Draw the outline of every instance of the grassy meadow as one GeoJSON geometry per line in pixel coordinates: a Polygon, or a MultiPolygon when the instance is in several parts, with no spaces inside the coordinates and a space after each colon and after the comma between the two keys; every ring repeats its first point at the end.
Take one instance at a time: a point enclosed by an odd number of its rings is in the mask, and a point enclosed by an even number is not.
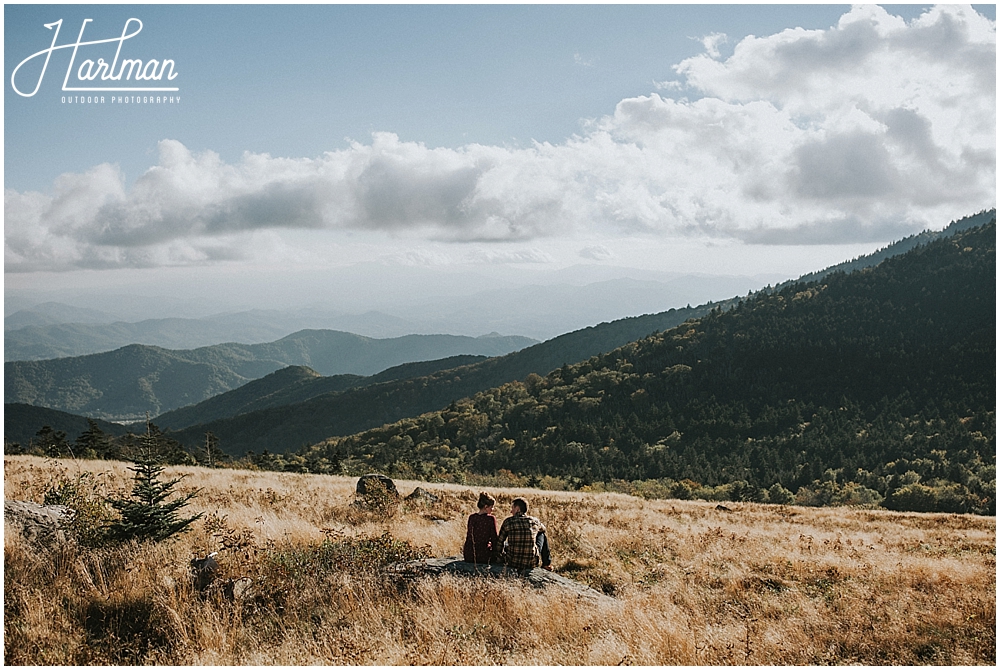
{"type": "MultiPolygon", "coordinates": [[[[396,481],[404,496],[419,485],[441,498],[433,505],[402,503],[362,510],[353,504],[356,478],[176,466],[167,475],[186,475],[177,491],[200,490],[186,511],[206,513],[189,532],[157,545],[37,547],[7,528],[4,559],[4,662],[9,665],[154,664],[235,665],[377,664],[382,665],[703,665],[906,664],[994,665],[996,660],[996,517],[727,503],[728,511],[708,502],[642,499],[619,494],[485,488],[496,496],[498,520],[502,520],[512,498],[523,495],[548,528],[556,571],[614,597],[593,603],[564,593],[537,590],[519,580],[449,576],[402,581],[384,572],[385,564],[405,557],[460,555],[467,515],[476,509],[477,487],[396,481]],[[203,595],[192,584],[189,560],[218,550],[222,578],[203,595]],[[249,587],[237,598],[227,598],[220,587],[227,577],[249,587]]],[[[95,494],[129,491],[132,479],[126,463],[4,457],[5,498],[42,502],[47,489],[62,480],[79,480],[95,494]]]]}

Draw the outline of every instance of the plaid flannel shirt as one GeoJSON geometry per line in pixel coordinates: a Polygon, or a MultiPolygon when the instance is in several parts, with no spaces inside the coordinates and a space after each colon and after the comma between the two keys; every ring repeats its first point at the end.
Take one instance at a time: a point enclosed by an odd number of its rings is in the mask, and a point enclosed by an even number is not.
{"type": "Polygon", "coordinates": [[[501,562],[515,569],[530,569],[538,566],[539,558],[536,540],[538,533],[545,530],[545,526],[536,518],[522,513],[505,519],[501,527],[496,545],[498,549],[502,551],[500,558],[501,562]]]}

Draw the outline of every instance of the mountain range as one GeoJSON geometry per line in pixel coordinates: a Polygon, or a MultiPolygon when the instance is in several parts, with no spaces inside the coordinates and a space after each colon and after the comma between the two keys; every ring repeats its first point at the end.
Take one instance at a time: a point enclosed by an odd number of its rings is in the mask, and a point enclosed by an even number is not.
{"type": "MultiPolygon", "coordinates": [[[[740,480],[752,486],[814,486],[832,477],[831,487],[851,485],[890,495],[894,477],[941,475],[943,458],[970,496],[986,494],[990,449],[995,439],[995,210],[957,221],[942,232],[912,236],[874,254],[741,298],[600,324],[486,360],[456,359],[415,364],[377,376],[321,375],[309,356],[254,382],[154,419],[173,438],[193,449],[213,433],[224,451],[237,455],[254,452],[261,466],[331,472],[370,468],[447,476],[466,470],[485,472],[500,468],[557,475],[581,481],[622,477],[688,478],[710,483],[740,480]]],[[[6,405],[5,433],[24,406],[6,405]]],[[[238,346],[239,366],[262,365],[238,346]]]]}
{"type": "MultiPolygon", "coordinates": [[[[249,450],[287,452],[332,435],[343,435],[436,409],[479,391],[535,373],[542,374],[569,362],[578,361],[622,345],[652,332],[675,326],[690,318],[700,317],[719,305],[708,305],[615,321],[572,332],[512,353],[471,364],[426,375],[368,385],[341,392],[324,393],[297,404],[271,407],[190,426],[171,432],[171,437],[188,446],[202,443],[206,431],[218,436],[220,448],[232,454],[243,454],[249,450]]],[[[158,426],[174,428],[170,415],[156,420],[158,426]]],[[[326,383],[320,378],[306,383],[317,385],[326,383]]]]}
{"type": "MultiPolygon", "coordinates": [[[[485,289],[466,295],[426,295],[404,304],[390,304],[360,312],[315,307],[311,308],[234,311],[203,316],[133,319],[106,311],[51,301],[27,305],[5,317],[4,361],[39,360],[106,352],[134,343],[173,349],[192,349],[224,342],[251,344],[273,341],[303,329],[338,330],[375,338],[390,338],[413,334],[447,333],[470,336],[496,331],[506,334],[519,334],[542,340],[597,323],[740,294],[762,286],[773,277],[735,277],[641,272],[641,278],[614,277],[627,269],[597,268],[610,277],[596,281],[583,279],[597,270],[568,269],[547,278],[554,283],[485,289]]],[[[122,312],[136,314],[135,308],[122,312]]]]}
{"type": "Polygon", "coordinates": [[[314,472],[380,471],[396,476],[461,477],[465,473],[491,474],[500,470],[585,484],[618,480],[673,482],[670,495],[686,497],[697,487],[726,485],[728,500],[791,499],[807,504],[880,504],[895,509],[995,514],[996,401],[996,218],[989,224],[942,237],[854,273],[832,272],[818,281],[795,283],[748,299],[578,363],[487,389],[441,409],[344,437],[333,437],[287,458],[256,458],[257,463],[314,472]]]}
{"type": "Polygon", "coordinates": [[[411,335],[398,338],[376,339],[335,331],[304,330],[270,343],[248,345],[231,343],[190,350],[175,351],[143,345],[130,345],[111,352],[53,360],[5,362],[5,403],[24,403],[116,421],[132,421],[200,402],[290,365],[307,365],[323,375],[371,375],[400,364],[465,355],[496,356],[534,344],[534,340],[516,336],[475,338],[447,335],[411,335]]]}
{"type": "MultiPolygon", "coordinates": [[[[184,444],[195,445],[202,441],[205,431],[217,435],[223,449],[238,454],[251,450],[282,453],[326,436],[345,435],[438,409],[456,400],[507,382],[522,380],[531,374],[543,375],[564,364],[581,361],[643,337],[651,332],[669,329],[691,318],[698,318],[715,310],[724,311],[740,303],[739,297],[728,301],[607,323],[561,336],[515,353],[452,370],[443,370],[422,378],[397,380],[390,383],[368,385],[339,393],[317,393],[306,402],[292,406],[272,406],[238,416],[217,414],[215,418],[203,424],[175,423],[172,416],[158,418],[159,425],[176,430],[174,437],[184,444]]],[[[822,277],[859,271],[933,241],[954,236],[982,222],[984,214],[954,223],[941,233],[903,240],[869,257],[860,258],[815,274],[822,277]]],[[[320,385],[319,379],[303,383],[320,385]]]]}

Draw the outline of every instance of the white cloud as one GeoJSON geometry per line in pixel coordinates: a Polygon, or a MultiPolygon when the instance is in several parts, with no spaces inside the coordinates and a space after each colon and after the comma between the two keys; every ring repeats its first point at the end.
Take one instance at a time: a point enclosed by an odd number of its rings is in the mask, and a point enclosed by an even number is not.
{"type": "Polygon", "coordinates": [[[721,56],[719,45],[727,43],[728,41],[727,35],[723,33],[712,33],[703,37],[699,41],[701,42],[706,53],[709,57],[717,59],[721,56]]]}
{"type": "Polygon", "coordinates": [[[613,259],[615,255],[610,249],[602,245],[596,245],[583,248],[577,253],[581,257],[586,258],[591,260],[602,261],[613,259]]]}
{"type": "Polygon", "coordinates": [[[423,267],[430,266],[441,266],[450,265],[453,261],[450,255],[426,248],[414,248],[385,255],[382,259],[383,262],[390,265],[419,266],[423,267]]]}
{"type": "MultiPolygon", "coordinates": [[[[995,205],[996,159],[995,25],[965,6],[938,6],[908,24],[873,4],[853,8],[830,30],[790,29],[773,36],[745,38],[725,60],[719,55],[720,34],[703,38],[705,53],[675,65],[684,99],[663,98],[656,93],[622,100],[609,115],[590,124],[588,132],[559,144],[537,144],[524,148],[475,145],[435,149],[385,132],[316,158],[281,158],[249,153],[231,164],[209,151],[195,154],[174,139],[160,142],[158,163],[127,189],[116,167],[102,164],[84,173],[61,175],[50,194],[5,191],[5,268],[9,271],[98,267],[200,264],[247,257],[253,231],[372,231],[438,242],[477,243],[620,235],[699,236],[771,244],[885,240],[995,205]]],[[[478,249],[470,253],[477,262],[548,262],[543,255],[478,249]]],[[[441,262],[418,252],[398,262],[441,262]]]]}
{"type": "Polygon", "coordinates": [[[553,263],[552,255],[543,250],[535,248],[510,250],[476,248],[467,254],[467,262],[479,264],[513,264],[523,263],[542,264],[553,263]]]}

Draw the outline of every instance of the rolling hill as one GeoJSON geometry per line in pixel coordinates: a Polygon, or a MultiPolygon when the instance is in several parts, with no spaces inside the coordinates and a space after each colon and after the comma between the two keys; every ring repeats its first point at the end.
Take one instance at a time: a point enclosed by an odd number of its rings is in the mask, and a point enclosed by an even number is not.
{"type": "MultiPolygon", "coordinates": [[[[23,404],[5,404],[4,411],[4,443],[17,443],[24,447],[28,446],[39,430],[46,426],[66,434],[66,439],[73,443],[89,426],[87,418],[81,416],[55,410],[23,404]]],[[[100,430],[110,436],[122,436],[129,430],[123,425],[97,419],[96,422],[100,430]]]]}
{"type": "Polygon", "coordinates": [[[427,375],[439,370],[453,368],[483,361],[487,357],[466,355],[431,361],[423,361],[395,366],[373,376],[344,375],[322,376],[310,368],[303,366],[289,366],[227,392],[210,398],[195,405],[185,407],[157,416],[154,422],[162,428],[175,430],[210,421],[237,416],[258,410],[279,407],[304,402],[317,396],[389,381],[427,375]]]}
{"type": "Polygon", "coordinates": [[[5,403],[23,403],[116,421],[138,420],[148,412],[153,415],[200,402],[290,365],[307,365],[323,375],[347,374],[370,375],[404,363],[439,359],[461,354],[496,356],[531,345],[535,341],[518,336],[473,338],[447,335],[414,335],[380,340],[337,331],[304,330],[271,343],[250,345],[229,343],[180,352],[134,344],[108,353],[42,361],[5,362],[5,403]]]}

